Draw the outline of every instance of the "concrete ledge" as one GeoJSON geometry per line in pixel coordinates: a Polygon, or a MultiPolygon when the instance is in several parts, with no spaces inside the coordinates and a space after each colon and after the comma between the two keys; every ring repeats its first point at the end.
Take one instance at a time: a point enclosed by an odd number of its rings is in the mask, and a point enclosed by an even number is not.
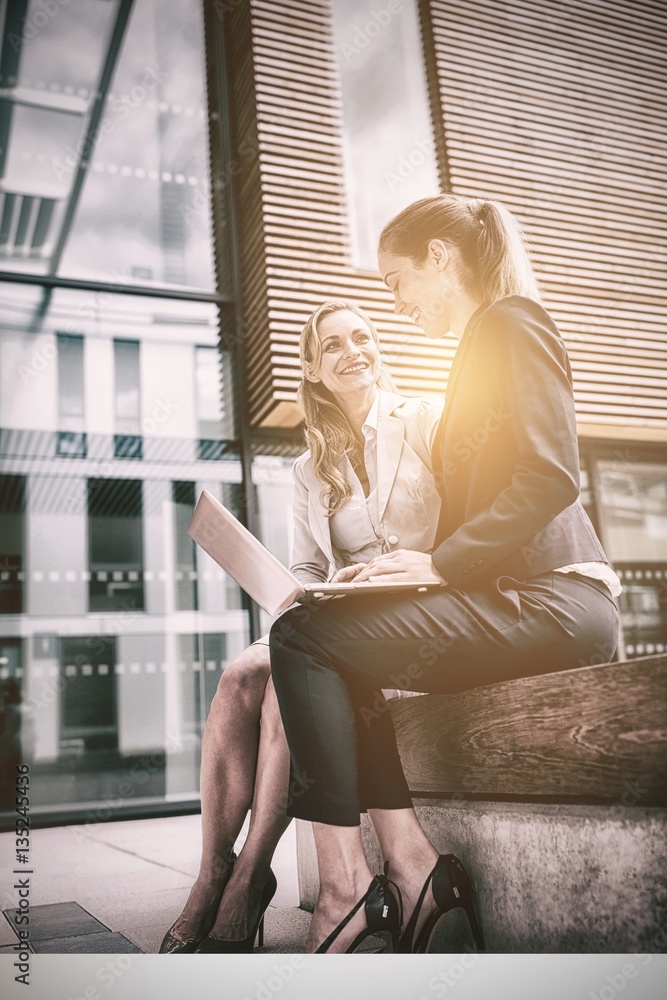
{"type": "MultiPolygon", "coordinates": [[[[585,806],[484,802],[455,803],[450,800],[415,799],[416,812],[428,836],[441,853],[451,852],[460,856],[477,885],[479,916],[490,953],[562,953],[573,952],[616,953],[667,951],[667,809],[614,806],[585,806]]],[[[309,823],[297,822],[298,867],[301,907],[312,910],[318,890],[316,855],[309,823]]],[[[452,915],[443,924],[440,950],[458,953],[472,946],[465,920],[452,915]]],[[[371,869],[381,871],[381,855],[369,818],[362,817],[362,838],[371,869]]]]}

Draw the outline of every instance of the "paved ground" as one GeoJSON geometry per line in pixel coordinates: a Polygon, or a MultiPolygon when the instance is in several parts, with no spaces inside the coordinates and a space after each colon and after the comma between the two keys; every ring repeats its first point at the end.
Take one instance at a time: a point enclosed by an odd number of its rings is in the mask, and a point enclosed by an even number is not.
{"type": "MultiPolygon", "coordinates": [[[[54,953],[157,952],[162,937],[180,911],[197,871],[200,842],[200,817],[196,815],[33,830],[31,837],[30,866],[14,866],[15,838],[13,833],[0,834],[0,853],[4,870],[23,869],[17,878],[30,879],[31,935],[33,951],[54,953]]],[[[295,824],[290,825],[278,846],[273,865],[279,887],[266,916],[264,952],[298,952],[304,949],[310,915],[298,907],[295,824]]],[[[18,902],[18,890],[3,879],[0,906],[6,915],[0,918],[0,952],[12,952],[16,937],[9,921],[18,902]]],[[[245,837],[245,828],[237,844],[237,852],[245,837]]]]}

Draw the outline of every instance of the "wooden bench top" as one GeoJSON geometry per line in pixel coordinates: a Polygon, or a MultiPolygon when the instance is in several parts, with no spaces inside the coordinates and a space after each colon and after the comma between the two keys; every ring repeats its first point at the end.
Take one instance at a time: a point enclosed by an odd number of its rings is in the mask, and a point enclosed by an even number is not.
{"type": "Polygon", "coordinates": [[[428,695],[389,701],[401,757],[411,792],[418,796],[598,803],[645,807],[667,805],[667,654],[593,666],[504,682],[451,695],[428,695]]]}

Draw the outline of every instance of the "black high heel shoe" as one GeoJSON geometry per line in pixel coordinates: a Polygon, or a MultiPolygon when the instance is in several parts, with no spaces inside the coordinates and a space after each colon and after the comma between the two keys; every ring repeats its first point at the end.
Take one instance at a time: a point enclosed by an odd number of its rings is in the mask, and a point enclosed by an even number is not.
{"type": "Polygon", "coordinates": [[[258,947],[263,947],[264,916],[267,908],[277,889],[277,880],[271,868],[263,889],[260,904],[260,913],[257,922],[251,932],[246,938],[237,940],[229,940],[219,939],[208,935],[196,946],[195,953],[251,953],[254,947],[255,937],[258,937],[258,947]]]}
{"type": "Polygon", "coordinates": [[[399,952],[426,953],[437,925],[447,912],[460,907],[465,911],[478,952],[484,950],[484,940],[477,917],[474,900],[475,889],[461,861],[454,854],[441,855],[424,884],[414,910],[399,942],[399,952]],[[427,920],[414,941],[416,924],[430,883],[437,908],[427,920]]]}
{"type": "Polygon", "coordinates": [[[325,953],[338,935],[364,904],[367,928],[358,934],[347,949],[346,953],[354,952],[360,943],[368,937],[383,932],[388,932],[393,952],[397,951],[398,947],[402,916],[401,896],[397,886],[387,878],[388,861],[384,869],[384,874],[374,876],[366,893],[330,934],[314,953],[325,953]],[[390,885],[394,885],[398,895],[398,901],[391,890],[390,885]]]}
{"type": "MultiPolygon", "coordinates": [[[[186,954],[193,953],[200,943],[203,938],[190,938],[185,940],[181,940],[173,934],[175,923],[165,935],[161,943],[158,954],[186,954]]],[[[234,864],[237,857],[235,853],[231,852],[228,870],[224,885],[226,884],[232,873],[234,864]]]]}

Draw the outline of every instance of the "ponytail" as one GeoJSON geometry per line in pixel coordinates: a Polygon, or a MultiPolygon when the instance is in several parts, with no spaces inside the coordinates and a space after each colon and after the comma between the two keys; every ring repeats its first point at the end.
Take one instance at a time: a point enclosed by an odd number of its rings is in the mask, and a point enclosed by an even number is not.
{"type": "Polygon", "coordinates": [[[526,238],[517,219],[500,203],[490,200],[464,198],[448,194],[423,199],[408,206],[385,226],[380,236],[379,250],[411,258],[417,267],[425,261],[431,239],[439,239],[458,250],[460,275],[467,292],[479,303],[492,302],[506,295],[521,295],[539,301],[541,296],[530,258],[526,238]]]}

